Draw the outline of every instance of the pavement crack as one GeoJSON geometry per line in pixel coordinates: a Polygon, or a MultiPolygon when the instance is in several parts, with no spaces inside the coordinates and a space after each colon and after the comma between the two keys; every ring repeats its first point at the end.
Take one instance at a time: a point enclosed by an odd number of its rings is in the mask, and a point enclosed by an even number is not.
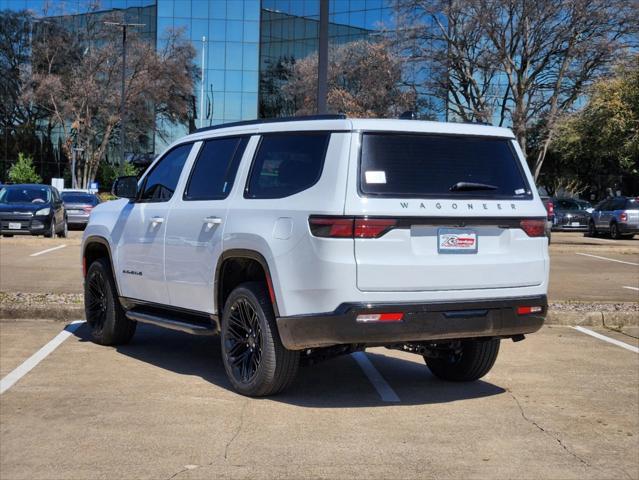
{"type": "Polygon", "coordinates": [[[242,407],[240,415],[240,420],[236,429],[231,439],[227,443],[225,447],[224,456],[225,462],[228,457],[228,452],[231,446],[241,432],[243,428],[244,424],[246,410],[248,406],[249,401],[250,400],[246,399],[242,407]]]}
{"type": "Polygon", "coordinates": [[[585,465],[591,468],[591,465],[585,460],[568,448],[557,435],[555,435],[545,429],[536,422],[528,417],[527,416],[521,404],[518,399],[510,389],[506,389],[517,405],[519,409],[521,415],[523,419],[534,426],[542,432],[547,435],[554,439],[566,452],[585,465]]]}

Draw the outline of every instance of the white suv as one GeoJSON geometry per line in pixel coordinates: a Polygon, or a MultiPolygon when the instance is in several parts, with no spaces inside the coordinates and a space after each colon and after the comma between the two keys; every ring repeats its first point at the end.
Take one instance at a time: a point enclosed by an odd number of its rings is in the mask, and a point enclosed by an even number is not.
{"type": "Polygon", "coordinates": [[[496,358],[501,337],[516,340],[541,328],[546,314],[549,264],[545,231],[546,214],[523,156],[510,130],[486,126],[403,120],[363,120],[334,115],[281,120],[243,122],[200,130],[171,145],[140,178],[122,176],[114,185],[114,194],[123,198],[96,206],[83,236],[86,315],[96,342],[113,345],[130,341],[138,321],[198,334],[220,334],[222,358],[232,386],[243,394],[257,396],[279,392],[292,382],[300,363],[379,345],[422,355],[433,374],[446,380],[471,381],[488,373],[496,358]]]}

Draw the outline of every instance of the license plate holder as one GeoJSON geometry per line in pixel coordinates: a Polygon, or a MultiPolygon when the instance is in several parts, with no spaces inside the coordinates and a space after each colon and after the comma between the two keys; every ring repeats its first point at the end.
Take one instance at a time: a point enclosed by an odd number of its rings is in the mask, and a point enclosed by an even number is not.
{"type": "Polygon", "coordinates": [[[476,230],[461,228],[438,228],[438,254],[476,254],[478,251],[478,236],[476,230]]]}
{"type": "Polygon", "coordinates": [[[21,228],[21,223],[17,222],[9,222],[8,227],[11,230],[20,230],[21,228]]]}

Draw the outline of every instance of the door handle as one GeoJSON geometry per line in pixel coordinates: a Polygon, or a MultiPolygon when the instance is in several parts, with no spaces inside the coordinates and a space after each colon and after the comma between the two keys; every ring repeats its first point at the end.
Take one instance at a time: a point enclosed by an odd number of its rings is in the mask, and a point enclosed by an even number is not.
{"type": "Polygon", "coordinates": [[[203,223],[207,224],[209,226],[218,225],[222,223],[222,219],[218,217],[212,216],[208,216],[210,217],[206,217],[203,219],[203,223]]]}
{"type": "Polygon", "coordinates": [[[163,217],[155,216],[151,218],[151,222],[154,226],[155,225],[164,223],[164,219],[163,217]]]}

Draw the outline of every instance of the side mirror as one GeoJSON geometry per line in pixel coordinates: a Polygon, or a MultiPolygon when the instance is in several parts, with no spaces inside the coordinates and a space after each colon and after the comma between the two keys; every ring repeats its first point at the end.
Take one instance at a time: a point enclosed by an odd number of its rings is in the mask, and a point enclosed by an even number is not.
{"type": "Polygon", "coordinates": [[[137,199],[138,189],[138,180],[136,176],[121,176],[116,179],[113,185],[112,190],[112,194],[119,198],[137,199]]]}

